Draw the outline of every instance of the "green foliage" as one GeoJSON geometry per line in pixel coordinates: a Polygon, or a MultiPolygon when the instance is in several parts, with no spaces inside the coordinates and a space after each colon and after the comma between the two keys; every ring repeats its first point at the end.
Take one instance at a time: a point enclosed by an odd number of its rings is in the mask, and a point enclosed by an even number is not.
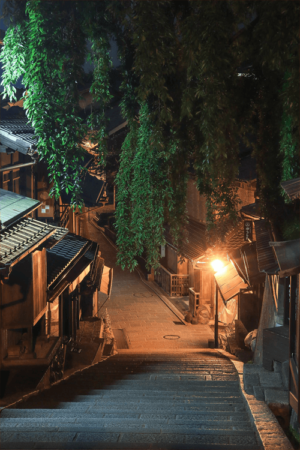
{"type": "Polygon", "coordinates": [[[78,104],[79,96],[76,84],[82,77],[82,67],[85,59],[86,47],[86,23],[81,22],[81,5],[74,2],[64,4],[32,0],[26,4],[25,18],[19,23],[10,27],[6,33],[1,59],[4,69],[2,80],[4,88],[4,99],[7,95],[11,100],[16,98],[14,85],[23,74],[23,82],[26,87],[24,106],[29,120],[34,127],[37,138],[37,152],[47,162],[49,178],[54,183],[50,194],[58,198],[62,190],[72,193],[71,206],[83,206],[81,180],[83,169],[82,164],[84,153],[79,145],[90,127],[97,130],[94,140],[99,142],[100,163],[104,164],[106,152],[104,109],[110,100],[108,71],[111,65],[109,55],[109,43],[107,38],[91,36],[92,41],[91,59],[95,64],[94,77],[91,89],[95,99],[102,104],[100,111],[92,114],[86,126],[78,114],[78,104]]]}
{"type": "Polygon", "coordinates": [[[164,153],[161,146],[163,141],[161,131],[153,126],[148,105],[142,102],[139,117],[139,124],[133,121],[130,125],[130,131],[123,144],[119,171],[116,179],[117,189],[116,230],[117,228],[118,262],[122,268],[129,267],[132,271],[137,264],[136,256],[141,256],[145,250],[147,257],[148,267],[158,268],[159,252],[159,246],[165,244],[164,229],[165,209],[173,210],[174,206],[173,190],[168,175],[168,167],[164,153]]]}
{"type": "Polygon", "coordinates": [[[91,52],[89,56],[89,60],[94,63],[94,78],[90,90],[93,95],[94,100],[100,102],[101,106],[97,112],[92,112],[88,119],[88,126],[92,129],[97,130],[96,134],[92,137],[91,141],[94,143],[98,143],[98,151],[100,156],[99,160],[99,164],[105,165],[107,154],[107,138],[106,131],[107,121],[105,115],[105,108],[107,108],[112,97],[109,90],[109,71],[112,66],[109,54],[110,45],[107,38],[97,37],[92,41],[91,52]]]}
{"type": "Polygon", "coordinates": [[[118,260],[122,267],[135,268],[137,256],[146,253],[149,266],[157,267],[159,259],[158,247],[164,243],[164,223],[168,221],[175,241],[181,250],[187,220],[186,203],[187,182],[189,168],[196,174],[198,190],[207,198],[207,221],[212,243],[221,238],[230,224],[236,221],[239,204],[236,187],[239,163],[239,147],[241,142],[251,150],[257,161],[258,189],[264,215],[275,222],[283,213],[284,204],[279,182],[299,175],[299,32],[298,28],[299,2],[274,0],[270,9],[269,2],[246,1],[242,2],[220,1],[131,1],[49,2],[37,0],[15,2],[5,2],[5,8],[16,12],[6,35],[1,60],[4,65],[3,79],[4,95],[13,100],[15,92],[14,85],[21,76],[26,87],[24,107],[35,130],[38,152],[46,161],[56,197],[63,190],[72,191],[72,205],[81,205],[82,151],[78,144],[91,128],[95,131],[93,140],[99,144],[99,163],[105,164],[107,149],[105,113],[111,102],[110,77],[111,63],[109,53],[111,38],[116,40],[122,65],[122,114],[128,121],[129,132],[123,144],[117,183],[116,227],[119,250],[118,260]],[[99,106],[91,115],[86,126],[79,115],[77,81],[83,79],[82,67],[86,54],[86,41],[91,40],[90,61],[94,63],[91,91],[99,106]],[[241,23],[246,27],[239,31],[241,23]]]}
{"type": "MultiPolygon", "coordinates": [[[[284,101],[283,108],[283,112],[281,121],[280,138],[280,150],[283,158],[282,165],[282,180],[284,181],[298,177],[300,172],[299,147],[298,132],[298,128],[293,126],[293,119],[290,110],[287,105],[287,101],[284,101]]],[[[291,81],[291,76],[289,72],[286,72],[285,74],[283,87],[281,95],[286,94],[289,90],[290,85],[291,81]]]]}
{"type": "Polygon", "coordinates": [[[284,219],[282,229],[282,235],[284,240],[292,240],[299,239],[300,235],[300,227],[299,214],[298,214],[290,219],[284,219]]]}

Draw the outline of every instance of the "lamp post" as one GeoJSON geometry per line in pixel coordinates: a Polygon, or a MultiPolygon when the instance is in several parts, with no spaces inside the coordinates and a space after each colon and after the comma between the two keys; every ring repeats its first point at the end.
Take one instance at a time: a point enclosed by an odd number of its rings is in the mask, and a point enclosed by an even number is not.
{"type": "Polygon", "coordinates": [[[216,280],[215,281],[215,348],[218,348],[218,288],[216,280]]]}
{"type": "MultiPolygon", "coordinates": [[[[218,291],[219,289],[215,278],[215,348],[218,348],[218,291]]],[[[216,273],[222,270],[224,266],[223,262],[219,260],[215,260],[211,262],[211,264],[213,268],[215,273],[216,273]]]]}

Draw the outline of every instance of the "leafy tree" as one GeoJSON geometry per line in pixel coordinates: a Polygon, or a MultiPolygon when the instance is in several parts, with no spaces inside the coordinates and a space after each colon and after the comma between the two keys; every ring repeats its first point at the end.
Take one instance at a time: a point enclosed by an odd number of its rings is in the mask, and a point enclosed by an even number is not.
{"type": "Polygon", "coordinates": [[[284,207],[280,189],[280,180],[300,175],[297,160],[299,148],[299,37],[298,30],[299,2],[288,1],[260,2],[246,0],[242,2],[223,1],[123,1],[57,2],[32,0],[27,2],[9,2],[16,15],[6,35],[1,59],[4,64],[3,82],[5,95],[13,97],[16,79],[22,75],[27,90],[25,108],[38,138],[38,150],[47,162],[57,196],[61,189],[72,190],[72,204],[80,204],[81,151],[78,144],[88,129],[96,129],[96,140],[99,144],[99,162],[106,163],[105,113],[110,101],[109,73],[111,66],[109,55],[109,42],[113,37],[118,45],[122,77],[122,111],[128,122],[129,131],[121,151],[119,172],[116,180],[117,190],[116,228],[120,265],[132,268],[137,264],[136,257],[146,253],[149,265],[156,267],[159,259],[158,247],[164,243],[164,223],[168,220],[175,240],[181,249],[186,221],[186,186],[190,166],[196,174],[199,192],[206,195],[210,235],[212,240],[221,239],[229,223],[234,223],[239,212],[235,181],[238,173],[240,141],[250,148],[256,158],[260,198],[264,214],[276,223],[284,207]],[[90,57],[95,66],[91,90],[101,106],[85,124],[78,114],[78,91],[75,86],[82,75],[82,65],[87,52],[86,43],[88,39],[92,42],[90,57]]]}

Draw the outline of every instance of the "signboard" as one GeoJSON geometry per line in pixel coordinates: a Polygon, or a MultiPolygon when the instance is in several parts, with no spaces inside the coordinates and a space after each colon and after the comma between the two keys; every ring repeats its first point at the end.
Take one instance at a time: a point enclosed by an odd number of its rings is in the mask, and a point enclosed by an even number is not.
{"type": "Polygon", "coordinates": [[[38,196],[37,194],[38,200],[42,202],[40,207],[38,209],[38,217],[41,218],[53,218],[54,216],[54,197],[50,198],[48,193],[50,189],[48,182],[47,182],[43,179],[42,181],[38,181],[38,196]]]}
{"type": "Polygon", "coordinates": [[[251,241],[252,241],[252,221],[245,220],[244,223],[244,240],[248,242],[251,241]]]}

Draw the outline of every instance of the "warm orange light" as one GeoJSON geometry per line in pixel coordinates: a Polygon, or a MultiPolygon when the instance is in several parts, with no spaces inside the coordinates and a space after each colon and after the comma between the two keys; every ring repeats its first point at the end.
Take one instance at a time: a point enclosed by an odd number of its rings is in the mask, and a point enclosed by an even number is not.
{"type": "Polygon", "coordinates": [[[224,265],[222,261],[218,260],[215,260],[211,262],[211,264],[215,272],[217,272],[221,270],[222,268],[223,270],[224,265]]]}

